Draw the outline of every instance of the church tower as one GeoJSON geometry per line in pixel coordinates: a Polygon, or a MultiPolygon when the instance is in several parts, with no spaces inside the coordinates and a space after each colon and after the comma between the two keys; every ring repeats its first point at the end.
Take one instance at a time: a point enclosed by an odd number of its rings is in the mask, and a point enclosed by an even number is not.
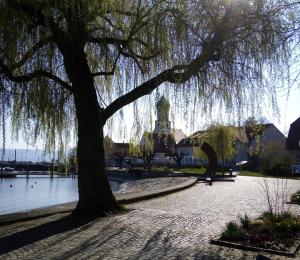
{"type": "Polygon", "coordinates": [[[156,105],[157,111],[157,119],[155,122],[155,128],[153,132],[155,133],[162,134],[167,134],[165,135],[171,134],[171,123],[169,120],[169,116],[170,104],[168,100],[167,100],[163,95],[159,101],[158,101],[156,105]]]}

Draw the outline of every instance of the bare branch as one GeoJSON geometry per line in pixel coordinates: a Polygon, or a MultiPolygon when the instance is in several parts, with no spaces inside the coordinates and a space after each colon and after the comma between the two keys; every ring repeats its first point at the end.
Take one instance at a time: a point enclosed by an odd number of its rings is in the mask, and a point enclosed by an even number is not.
{"type": "Polygon", "coordinates": [[[24,54],[20,60],[14,64],[13,63],[10,67],[12,71],[24,65],[36,52],[47,44],[51,39],[50,37],[41,40],[24,54]]]}
{"type": "Polygon", "coordinates": [[[224,15],[223,20],[220,26],[216,28],[215,32],[208,40],[204,42],[203,47],[201,52],[193,61],[186,65],[177,65],[170,69],[167,69],[151,79],[143,83],[126,94],[118,98],[109,105],[103,112],[103,118],[106,120],[112,116],[116,112],[123,107],[131,103],[141,97],[151,93],[155,89],[163,83],[167,82],[177,84],[183,83],[187,81],[192,77],[197,75],[209,61],[215,60],[215,56],[216,52],[220,48],[223,43],[224,39],[229,28],[227,27],[230,20],[231,14],[231,10],[227,9],[224,15]],[[183,72],[175,72],[179,70],[183,70],[183,72]]]}
{"type": "Polygon", "coordinates": [[[36,70],[32,72],[23,75],[15,76],[10,68],[3,63],[1,59],[0,60],[0,74],[2,74],[7,77],[10,81],[22,83],[23,82],[29,82],[37,78],[45,77],[59,84],[64,88],[72,92],[73,91],[72,86],[58,77],[59,76],[54,75],[47,71],[43,70],[36,70]]]}
{"type": "Polygon", "coordinates": [[[124,45],[128,44],[128,40],[115,38],[113,37],[107,37],[99,38],[95,37],[91,37],[87,39],[86,42],[98,44],[105,44],[120,45],[124,45]]]}
{"type": "Polygon", "coordinates": [[[119,50],[120,54],[124,56],[125,57],[132,58],[139,68],[141,72],[144,72],[144,70],[137,57],[136,56],[125,51],[124,50],[123,48],[119,47],[119,50]]]}
{"type": "Polygon", "coordinates": [[[108,17],[104,16],[103,15],[103,19],[113,28],[120,31],[125,34],[125,30],[122,28],[114,24],[108,17]]]}
{"type": "Polygon", "coordinates": [[[104,117],[106,120],[110,117],[116,112],[124,106],[129,104],[141,97],[151,93],[155,89],[163,83],[167,82],[174,83],[181,83],[185,82],[198,73],[204,65],[208,62],[213,59],[214,55],[212,49],[208,47],[206,47],[197,58],[192,61],[189,65],[179,66],[175,66],[162,72],[153,78],[145,82],[131,91],[124,95],[118,98],[109,105],[104,111],[104,117]],[[184,72],[181,73],[175,72],[179,68],[186,68],[184,72]]]}
{"type": "Polygon", "coordinates": [[[93,78],[94,77],[99,76],[109,76],[114,75],[114,73],[116,69],[117,62],[120,56],[120,53],[119,53],[116,58],[115,60],[111,71],[107,71],[92,73],[93,78]]]}
{"type": "Polygon", "coordinates": [[[160,55],[161,53],[162,55],[162,51],[160,50],[157,51],[152,54],[151,54],[147,56],[140,55],[136,53],[130,48],[128,46],[128,51],[127,55],[141,60],[145,60],[144,61],[152,59],[160,55]]]}

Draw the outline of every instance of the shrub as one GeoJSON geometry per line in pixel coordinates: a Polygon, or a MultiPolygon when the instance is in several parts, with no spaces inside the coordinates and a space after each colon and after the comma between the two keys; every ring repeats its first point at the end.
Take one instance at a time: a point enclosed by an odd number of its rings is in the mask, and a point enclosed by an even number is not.
{"type": "Polygon", "coordinates": [[[274,214],[269,212],[265,212],[263,215],[263,224],[261,228],[262,231],[273,232],[275,231],[281,233],[288,233],[299,232],[300,230],[300,221],[299,217],[293,215],[289,212],[285,212],[279,215],[274,214]]]}
{"type": "Polygon", "coordinates": [[[272,234],[274,230],[274,223],[268,219],[266,219],[268,218],[264,219],[259,227],[259,229],[258,229],[260,233],[268,234],[272,234]]]}
{"type": "Polygon", "coordinates": [[[291,171],[289,167],[287,167],[284,165],[277,164],[270,168],[265,169],[265,168],[262,169],[265,174],[271,176],[287,176],[291,175],[291,171]]]}
{"type": "Polygon", "coordinates": [[[290,217],[292,218],[287,218],[282,220],[275,225],[275,230],[281,233],[288,233],[295,232],[299,232],[300,228],[300,223],[299,219],[298,219],[294,217],[290,217]]]}
{"type": "Polygon", "coordinates": [[[285,145],[276,141],[274,141],[269,143],[261,150],[259,155],[260,159],[260,163],[261,169],[264,173],[268,175],[279,176],[286,176],[290,174],[291,173],[290,168],[290,167],[292,163],[292,158],[290,154],[285,150],[285,145]]]}
{"type": "Polygon", "coordinates": [[[284,213],[289,211],[289,207],[286,203],[289,199],[289,192],[290,188],[288,184],[287,179],[278,179],[280,178],[272,179],[268,179],[264,178],[263,177],[262,182],[259,183],[261,187],[266,204],[268,213],[269,214],[277,216],[284,214],[284,213]]]}
{"type": "Polygon", "coordinates": [[[272,212],[268,211],[266,213],[265,211],[262,215],[264,221],[266,220],[272,223],[276,223],[277,219],[277,215],[272,212]]]}
{"type": "Polygon", "coordinates": [[[242,228],[247,230],[250,226],[251,222],[251,221],[247,214],[243,215],[245,216],[240,216],[239,219],[240,223],[242,228]]]}
{"type": "Polygon", "coordinates": [[[291,198],[291,202],[296,203],[300,203],[300,191],[298,191],[292,194],[290,200],[291,198]]]}
{"type": "Polygon", "coordinates": [[[242,240],[244,238],[245,234],[245,230],[236,223],[234,222],[229,222],[226,226],[226,228],[224,232],[222,233],[221,238],[222,239],[230,241],[242,240]]]}

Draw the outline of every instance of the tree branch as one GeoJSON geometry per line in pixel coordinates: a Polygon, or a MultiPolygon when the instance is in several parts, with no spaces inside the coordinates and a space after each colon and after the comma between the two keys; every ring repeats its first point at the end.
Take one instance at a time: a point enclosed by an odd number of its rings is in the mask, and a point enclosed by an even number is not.
{"type": "Polygon", "coordinates": [[[33,80],[34,79],[44,77],[49,79],[59,84],[66,89],[72,92],[73,90],[72,86],[58,77],[59,76],[54,75],[47,71],[43,70],[36,70],[30,73],[25,74],[23,75],[15,76],[10,68],[3,63],[1,59],[0,60],[0,74],[2,74],[6,77],[11,81],[20,83],[25,82],[29,82],[33,80]]]}
{"type": "Polygon", "coordinates": [[[154,58],[163,53],[161,52],[163,51],[159,50],[157,51],[152,53],[147,56],[140,55],[134,52],[131,48],[127,48],[128,50],[128,52],[126,52],[127,57],[131,57],[137,59],[143,60],[146,61],[154,58]]]}
{"type": "Polygon", "coordinates": [[[177,65],[170,69],[167,69],[151,79],[143,83],[131,91],[124,95],[118,98],[114,101],[107,107],[103,111],[103,118],[106,120],[112,116],[116,112],[123,107],[133,102],[139,98],[148,94],[149,94],[163,83],[167,82],[176,84],[183,83],[189,80],[192,76],[196,76],[201,70],[209,61],[216,60],[216,52],[219,52],[224,40],[226,32],[228,34],[228,24],[232,16],[232,12],[230,8],[227,8],[222,21],[210,38],[202,44],[202,50],[200,54],[190,63],[186,65],[177,65]],[[181,70],[184,72],[175,72],[181,70]]]}
{"type": "Polygon", "coordinates": [[[131,58],[132,58],[139,68],[141,72],[144,72],[144,70],[137,57],[136,56],[125,51],[124,50],[121,46],[119,46],[119,50],[120,54],[124,56],[124,57],[131,58]]]}
{"type": "Polygon", "coordinates": [[[91,37],[87,39],[86,42],[92,43],[103,44],[107,44],[120,45],[124,45],[128,44],[128,40],[115,38],[113,37],[107,37],[99,38],[95,37],[91,37]]]}
{"type": "Polygon", "coordinates": [[[167,82],[172,83],[181,83],[185,82],[198,73],[204,65],[208,62],[213,59],[214,55],[212,50],[209,48],[207,48],[202,51],[200,55],[188,65],[184,66],[179,66],[181,68],[186,68],[184,72],[180,73],[176,72],[178,66],[168,69],[162,72],[153,78],[145,82],[126,94],[118,98],[109,105],[104,111],[104,117],[106,121],[109,118],[116,112],[123,107],[131,103],[141,97],[151,93],[155,89],[163,83],[167,82]]]}
{"type": "Polygon", "coordinates": [[[11,0],[6,0],[7,5],[11,7],[13,9],[17,11],[21,11],[29,17],[34,26],[38,27],[39,26],[48,26],[50,29],[53,35],[54,42],[65,49],[68,47],[65,47],[65,43],[68,38],[65,33],[58,25],[55,20],[51,17],[46,16],[42,11],[43,6],[42,2],[23,1],[11,0]]]}
{"type": "Polygon", "coordinates": [[[125,30],[122,28],[114,24],[113,23],[108,17],[104,16],[101,17],[113,28],[120,31],[125,34],[125,30]]]}
{"type": "Polygon", "coordinates": [[[92,73],[93,78],[94,77],[101,76],[109,76],[114,75],[114,71],[115,72],[118,59],[119,59],[120,53],[119,53],[116,58],[115,60],[111,71],[107,71],[92,73]]]}
{"type": "Polygon", "coordinates": [[[12,71],[24,65],[36,52],[47,44],[51,39],[50,37],[41,40],[29,50],[25,53],[19,61],[14,64],[13,63],[10,67],[12,71]]]}

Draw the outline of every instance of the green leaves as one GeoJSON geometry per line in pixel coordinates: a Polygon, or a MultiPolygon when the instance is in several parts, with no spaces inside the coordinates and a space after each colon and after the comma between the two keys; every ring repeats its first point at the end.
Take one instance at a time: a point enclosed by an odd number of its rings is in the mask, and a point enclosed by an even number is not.
{"type": "MultiPolygon", "coordinates": [[[[73,84],[71,74],[75,72],[65,67],[66,55],[70,56],[71,64],[76,65],[79,51],[84,54],[90,76],[95,78],[94,85],[98,92],[98,99],[103,107],[169,68],[174,78],[165,81],[178,84],[187,82],[185,86],[169,90],[171,100],[187,101],[183,111],[190,111],[190,117],[194,118],[193,112],[195,108],[210,111],[216,103],[228,111],[241,113],[243,108],[258,107],[266,93],[275,101],[276,79],[282,77],[289,68],[289,58],[293,41],[290,28],[295,24],[292,8],[283,1],[276,0],[238,1],[196,1],[188,0],[162,1],[109,0],[99,1],[94,0],[30,1],[21,1],[0,1],[0,59],[4,66],[0,67],[0,83],[7,89],[12,88],[11,97],[15,104],[14,118],[25,118],[38,127],[37,135],[54,136],[50,128],[54,127],[56,134],[61,134],[66,122],[74,122],[73,105],[65,89],[72,91],[73,84]],[[19,95],[23,95],[28,105],[20,101],[19,95]],[[194,59],[202,53],[204,58],[199,60],[194,59]],[[178,72],[170,69],[175,67],[181,67],[178,72]],[[264,78],[267,73],[269,82],[264,78]],[[8,72],[3,69],[9,67],[8,72]]],[[[147,85],[147,94],[164,81],[156,85],[151,82],[147,85]]],[[[22,120],[13,120],[19,124],[22,120]]]]}

